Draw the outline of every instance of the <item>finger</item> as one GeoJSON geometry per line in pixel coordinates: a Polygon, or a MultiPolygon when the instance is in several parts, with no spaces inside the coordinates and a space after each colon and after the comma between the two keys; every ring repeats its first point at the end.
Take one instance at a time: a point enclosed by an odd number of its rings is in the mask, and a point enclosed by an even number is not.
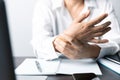
{"type": "Polygon", "coordinates": [[[70,43],[64,39],[63,38],[61,35],[59,38],[58,36],[58,40],[57,40],[62,47],[67,49],[68,47],[68,50],[72,52],[73,52],[73,48],[75,49],[79,49],[80,46],[84,44],[80,41],[76,39],[72,40],[72,42],[70,43]],[[72,51],[71,51],[71,50],[72,50],[72,51]]]}
{"type": "Polygon", "coordinates": [[[107,22],[106,22],[98,26],[95,26],[93,29],[94,32],[99,32],[104,30],[108,28],[108,26],[112,23],[109,21],[107,22]]]}
{"type": "Polygon", "coordinates": [[[111,23],[110,21],[107,22],[101,25],[97,26],[95,26],[93,30],[95,31],[93,32],[100,32],[106,30],[111,23]]]}
{"type": "Polygon", "coordinates": [[[64,55],[69,58],[72,58],[74,54],[73,55],[74,51],[74,48],[70,45],[65,47],[63,44],[65,44],[65,42],[59,39],[57,39],[55,43],[56,44],[57,44],[56,48],[59,49],[60,52],[64,54],[62,55],[64,55]]]}
{"type": "Polygon", "coordinates": [[[95,43],[107,43],[109,41],[107,39],[103,39],[101,40],[97,39],[94,39],[90,40],[90,42],[95,43]]]}
{"type": "Polygon", "coordinates": [[[84,13],[76,18],[74,21],[76,23],[81,22],[85,19],[90,15],[90,10],[89,10],[85,13],[84,13]]]}
{"type": "Polygon", "coordinates": [[[96,33],[94,33],[92,37],[98,37],[103,35],[112,29],[110,28],[112,27],[107,27],[107,28],[100,32],[96,33]]]}
{"type": "Polygon", "coordinates": [[[55,50],[56,49],[60,52],[62,53],[64,48],[56,41],[54,41],[55,46],[55,50]]]}
{"type": "Polygon", "coordinates": [[[72,42],[73,38],[69,35],[64,32],[64,33],[59,35],[62,40],[69,43],[70,44],[72,42]]]}
{"type": "Polygon", "coordinates": [[[56,46],[55,47],[58,51],[67,56],[71,56],[71,55],[69,50],[71,50],[66,47],[62,47],[64,46],[59,42],[65,42],[63,41],[59,41],[58,38],[55,42],[56,46]]]}
{"type": "Polygon", "coordinates": [[[106,14],[103,14],[96,18],[88,22],[88,25],[91,26],[95,25],[99,23],[109,15],[105,13],[106,14]]]}
{"type": "Polygon", "coordinates": [[[69,45],[69,43],[62,40],[60,39],[62,38],[57,38],[56,41],[63,49],[62,52],[64,52],[64,49],[73,50],[73,46],[72,48],[70,43],[69,45]]]}
{"type": "Polygon", "coordinates": [[[60,38],[59,37],[56,39],[56,43],[60,45],[60,46],[64,48],[68,46],[68,43],[64,41],[60,38]]]}

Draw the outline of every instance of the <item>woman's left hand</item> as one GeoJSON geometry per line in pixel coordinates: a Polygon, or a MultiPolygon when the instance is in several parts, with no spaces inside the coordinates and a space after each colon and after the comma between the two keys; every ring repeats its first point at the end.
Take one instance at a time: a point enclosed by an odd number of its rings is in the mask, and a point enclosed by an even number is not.
{"type": "Polygon", "coordinates": [[[75,40],[71,42],[73,43],[70,43],[66,40],[65,40],[63,36],[58,36],[55,40],[54,42],[55,46],[55,47],[57,50],[58,51],[70,59],[74,59],[87,58],[94,58],[98,57],[100,51],[100,47],[96,45],[90,45],[86,43],[83,43],[76,39],[73,39],[75,40]]]}

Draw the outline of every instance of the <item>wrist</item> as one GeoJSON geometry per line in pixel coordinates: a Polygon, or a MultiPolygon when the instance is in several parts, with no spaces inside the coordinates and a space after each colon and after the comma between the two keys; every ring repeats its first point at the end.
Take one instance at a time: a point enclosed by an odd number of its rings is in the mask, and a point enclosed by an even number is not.
{"type": "Polygon", "coordinates": [[[61,36],[61,37],[67,41],[71,43],[72,41],[73,43],[74,38],[75,40],[74,36],[72,36],[68,34],[64,33],[63,33],[59,35],[61,36]]]}
{"type": "Polygon", "coordinates": [[[54,48],[56,52],[60,52],[59,48],[58,47],[58,46],[62,45],[58,43],[62,41],[66,44],[67,44],[71,45],[72,44],[63,37],[64,36],[59,35],[54,39],[53,44],[54,48]]]}
{"type": "Polygon", "coordinates": [[[94,49],[93,53],[93,57],[96,58],[98,57],[101,49],[98,45],[92,45],[93,47],[93,51],[94,49]]]}

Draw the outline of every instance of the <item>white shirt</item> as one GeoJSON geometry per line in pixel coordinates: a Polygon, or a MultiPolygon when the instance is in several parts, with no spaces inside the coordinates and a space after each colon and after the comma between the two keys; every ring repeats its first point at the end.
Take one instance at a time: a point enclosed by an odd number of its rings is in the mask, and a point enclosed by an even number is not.
{"type": "MultiPolygon", "coordinates": [[[[64,0],[39,0],[36,5],[35,7],[33,19],[33,32],[32,43],[33,49],[38,58],[49,60],[51,60],[57,58],[62,54],[57,53],[54,48],[53,45],[53,41],[57,35],[58,35],[64,31],[72,22],[72,18],[68,11],[65,7],[64,4],[64,0]]],[[[108,13],[109,15],[102,23],[106,21],[110,21],[113,23],[109,26],[112,28],[111,31],[110,31],[103,36],[101,37],[104,39],[108,39],[109,41],[108,43],[100,44],[98,44],[101,48],[100,54],[98,58],[100,58],[106,55],[110,55],[114,54],[119,50],[120,46],[120,28],[118,24],[118,22],[114,13],[114,10],[111,3],[110,4],[109,0],[85,0],[85,6],[84,8],[80,14],[84,13],[85,11],[89,9],[91,10],[91,14],[90,15],[86,20],[87,21],[97,17],[98,16],[104,13],[108,13]]]]}

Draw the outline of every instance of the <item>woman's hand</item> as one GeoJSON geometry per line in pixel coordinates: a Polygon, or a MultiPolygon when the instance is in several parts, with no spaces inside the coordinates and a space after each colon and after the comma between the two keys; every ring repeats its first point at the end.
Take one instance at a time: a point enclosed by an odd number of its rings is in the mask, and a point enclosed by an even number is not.
{"type": "Polygon", "coordinates": [[[71,25],[64,31],[65,32],[59,35],[58,36],[54,41],[53,43],[56,50],[62,53],[67,57],[71,59],[86,58],[91,58],[89,57],[93,58],[98,57],[101,48],[100,47],[96,45],[92,45],[88,44],[88,42],[99,43],[104,43],[108,41],[109,40],[103,39],[104,40],[95,39],[95,37],[99,37],[103,35],[109,31],[112,28],[108,27],[111,23],[110,21],[104,23],[100,25],[96,25],[99,23],[108,16],[106,15],[108,14],[104,14],[88,22],[83,22],[83,20],[89,16],[90,12],[89,11],[85,14],[84,14],[73,21],[71,25]]]}
{"type": "Polygon", "coordinates": [[[83,22],[83,20],[87,18],[89,16],[90,12],[88,10],[88,12],[84,14],[81,16],[80,16],[74,20],[70,26],[70,27],[67,28],[62,35],[64,35],[69,36],[69,40],[67,40],[71,42],[75,38],[76,38],[82,42],[87,42],[102,43],[109,41],[105,39],[103,40],[94,39],[94,37],[99,37],[103,35],[108,32],[108,31],[112,28],[108,27],[111,23],[110,21],[104,23],[100,25],[96,25],[99,23],[109,15],[105,14],[104,14],[92,20],[87,22],[83,22]]]}
{"type": "Polygon", "coordinates": [[[87,58],[94,58],[98,57],[100,51],[100,47],[99,47],[96,45],[91,45],[79,42],[77,39],[73,39],[75,40],[71,43],[69,43],[69,42],[65,40],[63,36],[58,36],[55,40],[54,42],[55,46],[56,49],[61,53],[70,59],[74,59],[87,58]]]}

